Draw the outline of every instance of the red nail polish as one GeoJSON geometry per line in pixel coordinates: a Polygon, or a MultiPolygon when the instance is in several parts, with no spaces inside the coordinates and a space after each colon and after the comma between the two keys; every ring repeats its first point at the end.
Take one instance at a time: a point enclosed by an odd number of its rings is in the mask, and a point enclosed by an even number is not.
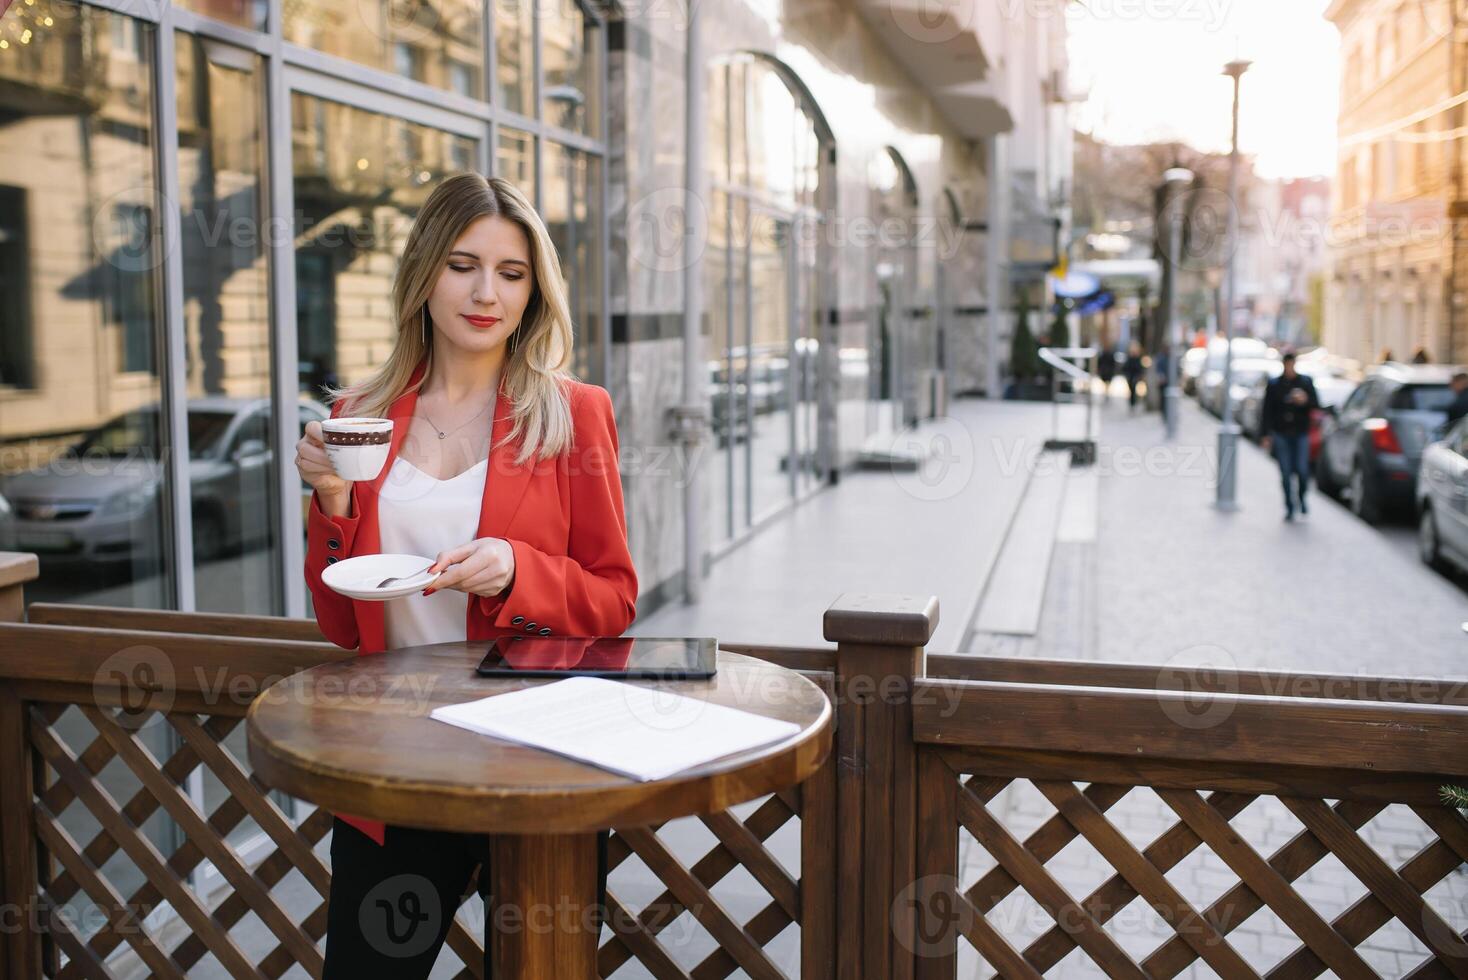
{"type": "Polygon", "coordinates": [[[429,588],[424,590],[422,594],[426,597],[432,595],[437,589],[429,588]]]}

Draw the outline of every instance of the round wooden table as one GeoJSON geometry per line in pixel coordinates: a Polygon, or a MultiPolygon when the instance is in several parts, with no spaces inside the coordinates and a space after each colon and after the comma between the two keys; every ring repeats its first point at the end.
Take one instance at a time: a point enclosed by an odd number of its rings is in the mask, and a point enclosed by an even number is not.
{"type": "MultiPolygon", "coordinates": [[[[833,710],[824,692],[801,674],[746,656],[720,651],[716,678],[707,681],[633,682],[796,723],[800,732],[781,742],[732,755],[657,781],[641,782],[530,747],[508,743],[429,719],[432,709],[548,682],[552,679],[483,678],[473,672],[487,650],[483,642],[414,647],[318,666],[284,679],[260,694],[248,712],[248,752],[255,774],[266,785],[337,812],[408,827],[488,834],[492,901],[509,909],[591,909],[597,901],[597,833],[606,828],[644,826],[678,817],[715,812],[806,780],[823,763],[831,748],[833,710]]],[[[491,951],[495,977],[595,978],[598,935],[586,915],[555,915],[555,929],[520,928],[496,935],[491,951]]],[[[499,921],[492,908],[485,922],[499,921]]]]}

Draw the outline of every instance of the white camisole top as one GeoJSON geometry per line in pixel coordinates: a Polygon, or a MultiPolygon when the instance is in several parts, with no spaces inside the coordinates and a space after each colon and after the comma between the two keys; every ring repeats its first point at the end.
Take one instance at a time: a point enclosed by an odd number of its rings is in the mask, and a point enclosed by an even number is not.
{"type": "MultiPolygon", "coordinates": [[[[476,537],[485,484],[487,458],[448,480],[435,479],[399,456],[381,487],[379,507],[379,528],[382,554],[415,554],[432,561],[442,551],[464,544],[476,537]]],[[[466,639],[467,593],[447,588],[425,598],[420,592],[384,602],[385,641],[389,649],[466,639]]]]}

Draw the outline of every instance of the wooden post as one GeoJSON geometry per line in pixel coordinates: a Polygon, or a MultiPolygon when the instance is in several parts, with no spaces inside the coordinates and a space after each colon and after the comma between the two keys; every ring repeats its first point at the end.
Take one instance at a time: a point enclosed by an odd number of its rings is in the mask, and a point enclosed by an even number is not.
{"type": "Polygon", "coordinates": [[[837,644],[837,975],[840,980],[911,980],[914,954],[894,937],[911,935],[912,905],[900,899],[916,878],[916,755],[912,722],[912,681],[923,673],[924,649],[938,623],[938,598],[887,594],[845,593],[824,613],[824,638],[837,644]]]}
{"type": "MultiPolygon", "coordinates": [[[[33,810],[33,772],[24,704],[11,690],[0,691],[0,911],[5,915],[0,927],[0,973],[19,978],[41,976],[41,935],[34,929],[39,914],[37,890],[39,857],[33,810]]],[[[34,554],[0,552],[0,622],[21,622],[24,617],[23,586],[38,577],[38,560],[34,554]]]]}
{"type": "Polygon", "coordinates": [[[35,580],[39,576],[38,559],[33,553],[0,552],[0,622],[22,622],[24,618],[23,592],[25,583],[35,580]]]}

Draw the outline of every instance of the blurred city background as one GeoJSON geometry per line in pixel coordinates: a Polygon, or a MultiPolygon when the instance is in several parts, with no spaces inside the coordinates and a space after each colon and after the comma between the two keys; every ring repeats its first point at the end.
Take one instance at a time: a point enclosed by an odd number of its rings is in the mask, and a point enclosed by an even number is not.
{"type": "MultiPolygon", "coordinates": [[[[1459,0],[951,0],[718,0],[699,4],[597,0],[0,0],[0,549],[36,553],[42,572],[26,599],[209,612],[310,616],[302,570],[304,488],[290,463],[302,425],[328,412],[323,386],[355,382],[383,362],[393,342],[392,277],[417,209],[440,178],[463,169],[508,177],[533,198],[557,245],[573,305],[577,375],[610,390],[617,411],[629,536],[642,588],[633,633],[818,645],[822,609],[847,590],[939,595],[944,612],[931,649],[962,654],[1464,678],[1468,530],[1468,379],[1455,378],[1468,356],[1468,41],[1459,0]],[[1309,419],[1310,517],[1287,524],[1263,401],[1289,350],[1320,398],[1309,419]]],[[[1425,841],[1422,823],[1395,805],[1362,833],[1397,865],[1425,841]]],[[[1326,917],[1351,907],[1363,891],[1338,863],[1323,862],[1299,887],[1326,917]]],[[[1360,948],[1382,976],[1403,975],[1426,949],[1396,922],[1360,948]]],[[[1293,949],[1293,933],[1261,915],[1229,937],[1256,966],[1293,949]]],[[[1234,825],[1262,842],[1287,840],[1299,825],[1272,799],[1234,825]]],[[[1427,895],[1456,930],[1468,925],[1468,875],[1455,871],[1427,895]]],[[[1113,816],[1130,833],[1161,825],[1156,798],[1113,816]]],[[[1217,858],[1175,876],[1202,893],[1222,887],[1217,858]]],[[[165,851],[180,846],[179,827],[159,811],[145,831],[165,851]]],[[[1022,822],[1044,808],[1016,789],[994,803],[1022,822]]],[[[1148,920],[1130,924],[1129,950],[1171,933],[1148,920]]],[[[212,776],[189,789],[203,806],[228,796],[212,776]]],[[[724,896],[732,908],[755,907],[751,880],[724,896]]],[[[624,895],[648,897],[652,882],[612,877],[624,895]]],[[[229,839],[248,855],[261,836],[244,824],[229,839]]],[[[1102,867],[1082,854],[1065,871],[1082,881],[1102,867]]],[[[769,948],[788,967],[797,947],[789,934],[769,948]]],[[[676,955],[691,965],[709,950],[692,941],[676,955]]],[[[162,753],[168,737],[158,727],[139,736],[162,753]]],[[[966,874],[985,856],[966,838],[966,874]]]]}

